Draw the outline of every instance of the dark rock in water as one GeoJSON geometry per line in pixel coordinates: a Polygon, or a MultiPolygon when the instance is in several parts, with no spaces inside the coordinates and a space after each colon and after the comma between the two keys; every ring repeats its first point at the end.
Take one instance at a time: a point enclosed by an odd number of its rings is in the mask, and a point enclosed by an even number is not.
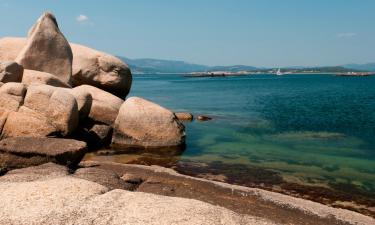
{"type": "Polygon", "coordinates": [[[91,181],[102,185],[107,187],[112,190],[115,189],[133,190],[134,188],[134,184],[129,183],[120,178],[116,173],[110,170],[105,170],[93,167],[89,168],[82,168],[77,170],[74,174],[75,177],[91,181]]]}
{"type": "Polygon", "coordinates": [[[207,116],[201,115],[200,114],[197,118],[197,120],[202,121],[208,121],[212,120],[212,118],[207,116]]]}
{"type": "Polygon", "coordinates": [[[0,82],[4,83],[13,82],[20,82],[22,81],[23,71],[24,70],[22,66],[15,62],[0,62],[0,82]]]}
{"type": "Polygon", "coordinates": [[[185,112],[177,112],[175,113],[174,113],[178,120],[181,121],[192,121],[194,117],[193,116],[191,113],[185,112]]]}
{"type": "Polygon", "coordinates": [[[43,138],[27,137],[19,137],[15,138],[11,138],[5,139],[0,142],[0,167],[9,170],[40,165],[45,163],[52,162],[70,167],[76,166],[81,160],[87,151],[86,145],[84,142],[68,139],[43,138]]]}

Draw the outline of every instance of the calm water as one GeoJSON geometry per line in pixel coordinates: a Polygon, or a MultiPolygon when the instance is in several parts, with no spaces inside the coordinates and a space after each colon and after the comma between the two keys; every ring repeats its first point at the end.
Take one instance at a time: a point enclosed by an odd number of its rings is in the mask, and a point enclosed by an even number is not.
{"type": "MultiPolygon", "coordinates": [[[[328,75],[290,75],[279,77],[268,75],[259,75],[223,78],[186,78],[176,75],[139,75],[134,77],[131,96],[140,96],[153,101],[175,111],[188,111],[196,115],[201,114],[212,116],[215,120],[208,122],[195,122],[186,124],[187,132],[187,148],[183,155],[173,159],[182,162],[194,162],[208,165],[214,163],[222,165],[240,165],[269,170],[280,174],[285,181],[303,184],[325,186],[340,184],[349,184],[371,193],[375,193],[375,77],[336,77],[328,75]]],[[[111,160],[124,162],[137,155],[111,156],[111,160]]]]}

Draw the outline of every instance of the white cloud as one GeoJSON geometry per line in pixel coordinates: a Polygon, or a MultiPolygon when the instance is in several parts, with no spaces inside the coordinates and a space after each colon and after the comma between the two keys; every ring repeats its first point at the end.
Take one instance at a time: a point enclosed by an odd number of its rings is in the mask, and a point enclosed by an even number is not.
{"type": "Polygon", "coordinates": [[[75,19],[79,22],[82,23],[89,21],[87,20],[89,20],[88,16],[82,14],[80,15],[75,19]]]}
{"type": "Polygon", "coordinates": [[[345,33],[341,33],[337,34],[337,37],[340,38],[352,38],[358,35],[357,33],[349,32],[345,33]]]}

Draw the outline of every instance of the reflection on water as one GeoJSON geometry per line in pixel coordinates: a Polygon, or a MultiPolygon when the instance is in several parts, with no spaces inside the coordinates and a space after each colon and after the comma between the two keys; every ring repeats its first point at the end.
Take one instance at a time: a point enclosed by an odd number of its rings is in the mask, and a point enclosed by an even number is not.
{"type": "MultiPolygon", "coordinates": [[[[267,75],[226,78],[185,78],[176,75],[135,76],[131,95],[144,97],[176,111],[188,111],[194,114],[214,115],[215,120],[203,123],[195,122],[187,124],[187,147],[183,155],[170,157],[145,154],[138,154],[103,156],[92,155],[87,157],[126,163],[155,164],[172,167],[182,172],[198,175],[250,185],[281,186],[285,189],[294,189],[303,192],[299,185],[326,188],[353,194],[358,201],[363,195],[367,199],[374,199],[375,185],[375,90],[375,77],[335,77],[327,75],[290,75],[277,78],[267,75]]],[[[374,202],[366,202],[367,206],[375,207],[374,202]]],[[[339,197],[348,201],[347,197],[339,197]]]]}

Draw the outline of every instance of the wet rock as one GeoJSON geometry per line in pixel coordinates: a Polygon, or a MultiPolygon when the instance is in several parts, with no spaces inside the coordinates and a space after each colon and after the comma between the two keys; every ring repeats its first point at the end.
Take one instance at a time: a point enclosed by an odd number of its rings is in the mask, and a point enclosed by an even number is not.
{"type": "Polygon", "coordinates": [[[74,86],[77,86],[85,84],[97,87],[125,99],[130,90],[132,82],[132,76],[129,68],[126,64],[116,57],[87,47],[75,44],[72,44],[73,54],[73,82],[74,86]]]}
{"type": "Polygon", "coordinates": [[[24,72],[22,80],[22,83],[26,84],[28,86],[33,84],[36,85],[40,84],[44,84],[57,87],[71,88],[71,86],[66,83],[62,81],[56,76],[52,74],[49,73],[32,70],[27,70],[27,68],[24,72]]]}
{"type": "Polygon", "coordinates": [[[108,170],[99,169],[94,167],[90,168],[82,168],[77,170],[74,174],[75,177],[91,181],[102,185],[106,187],[111,190],[115,189],[132,190],[134,189],[132,184],[126,182],[119,177],[115,172],[108,170]]]}
{"type": "Polygon", "coordinates": [[[48,12],[43,14],[29,31],[26,44],[21,51],[15,60],[26,69],[35,70],[49,73],[54,75],[67,84],[71,82],[73,53],[69,44],[59,29],[55,16],[48,12]]]}
{"type": "Polygon", "coordinates": [[[119,147],[131,147],[145,149],[149,150],[153,148],[172,147],[182,146],[185,142],[185,136],[184,127],[176,118],[173,112],[158,105],[138,97],[131,97],[122,105],[114,125],[114,135],[112,141],[112,146],[116,148],[119,147]]]}
{"type": "Polygon", "coordinates": [[[108,125],[112,125],[117,117],[119,110],[123,102],[123,100],[119,98],[112,94],[95,87],[88,85],[83,85],[76,87],[72,90],[81,91],[85,91],[91,94],[92,98],[92,102],[90,111],[89,116],[92,120],[104,123],[108,125]]]}
{"type": "Polygon", "coordinates": [[[192,121],[194,117],[193,116],[191,113],[185,112],[176,112],[175,115],[176,116],[178,120],[183,121],[192,121]]]}
{"type": "Polygon", "coordinates": [[[197,120],[202,121],[208,121],[212,120],[212,118],[207,116],[202,115],[198,115],[200,116],[197,116],[197,120]]]}
{"type": "Polygon", "coordinates": [[[24,70],[22,66],[15,62],[0,62],[0,82],[4,83],[11,82],[21,82],[23,74],[23,70],[24,70]]]}
{"type": "Polygon", "coordinates": [[[15,138],[10,138],[0,141],[0,166],[9,170],[40,165],[45,163],[52,162],[70,167],[74,167],[80,162],[87,150],[84,142],[68,139],[45,138],[23,137],[19,137],[15,138]]]}

